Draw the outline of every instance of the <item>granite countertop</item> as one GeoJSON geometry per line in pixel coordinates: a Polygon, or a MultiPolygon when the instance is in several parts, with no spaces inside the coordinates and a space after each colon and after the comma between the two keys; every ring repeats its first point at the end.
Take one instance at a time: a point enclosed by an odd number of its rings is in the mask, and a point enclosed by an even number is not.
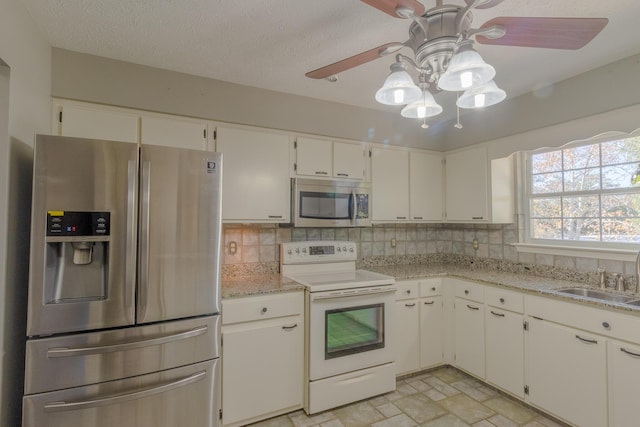
{"type": "MultiPolygon", "coordinates": [[[[572,295],[560,294],[555,291],[566,288],[579,287],[589,287],[586,283],[542,277],[533,275],[507,272],[491,269],[462,267],[451,264],[410,264],[371,266],[364,269],[391,276],[398,280],[416,279],[434,277],[451,277],[475,281],[481,284],[500,287],[533,294],[550,297],[597,307],[626,312],[640,316],[640,307],[572,295]]],[[[304,290],[304,286],[277,273],[250,275],[231,278],[222,278],[222,298],[229,298],[283,292],[299,291],[304,290]]]]}
{"type": "Polygon", "coordinates": [[[243,276],[231,278],[222,278],[221,294],[223,299],[229,298],[282,292],[287,292],[304,290],[304,286],[287,278],[283,277],[279,274],[262,274],[253,276],[243,276]]]}

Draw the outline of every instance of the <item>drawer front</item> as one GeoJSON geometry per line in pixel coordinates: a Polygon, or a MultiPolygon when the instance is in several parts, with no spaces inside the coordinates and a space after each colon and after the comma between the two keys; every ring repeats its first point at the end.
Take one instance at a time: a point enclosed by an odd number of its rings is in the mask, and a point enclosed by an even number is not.
{"type": "Polygon", "coordinates": [[[434,278],[432,279],[426,279],[420,281],[420,297],[427,297],[441,295],[442,293],[442,278],[434,278]]]}
{"type": "Polygon", "coordinates": [[[484,301],[484,286],[475,283],[454,279],[453,279],[456,287],[456,296],[462,298],[470,300],[481,303],[485,302],[484,301]]]}
{"type": "Polygon", "coordinates": [[[304,293],[301,291],[291,292],[228,299],[222,300],[222,325],[267,319],[302,314],[304,310],[304,293]]]}
{"type": "Polygon", "coordinates": [[[407,299],[418,298],[419,294],[419,281],[415,280],[408,280],[404,281],[397,281],[395,285],[397,289],[396,292],[396,300],[403,300],[407,299]]]}
{"type": "Polygon", "coordinates": [[[522,314],[524,310],[524,299],[523,295],[519,293],[496,288],[485,288],[485,301],[488,305],[522,314]]]}

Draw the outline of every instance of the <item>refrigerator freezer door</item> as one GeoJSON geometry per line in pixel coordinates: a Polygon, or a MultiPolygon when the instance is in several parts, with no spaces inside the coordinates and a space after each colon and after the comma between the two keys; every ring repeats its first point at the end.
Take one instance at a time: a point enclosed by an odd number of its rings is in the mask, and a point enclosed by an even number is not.
{"type": "Polygon", "coordinates": [[[218,425],[220,402],[220,358],[209,361],[160,372],[92,385],[33,395],[25,396],[23,403],[23,427],[58,427],[81,426],[104,427],[140,427],[144,426],[163,427],[185,426],[214,427],[218,425]]]}
{"type": "Polygon", "coordinates": [[[146,323],[216,313],[220,311],[219,279],[220,275],[221,218],[221,153],[143,145],[141,149],[139,267],[138,278],[137,323],[146,323]]]}
{"type": "Polygon", "coordinates": [[[135,274],[138,167],[138,147],[132,144],[42,135],[37,135],[35,145],[30,266],[27,335],[32,336],[115,327],[133,324],[135,320],[135,274]],[[100,216],[96,221],[109,221],[108,233],[102,236],[92,235],[74,221],[83,221],[95,214],[100,216]],[[53,231],[59,231],[62,224],[65,232],[53,236],[53,231]]]}
{"type": "Polygon", "coordinates": [[[28,340],[26,347],[25,390],[27,395],[136,376],[169,369],[219,357],[220,351],[220,315],[104,331],[28,340]]]}

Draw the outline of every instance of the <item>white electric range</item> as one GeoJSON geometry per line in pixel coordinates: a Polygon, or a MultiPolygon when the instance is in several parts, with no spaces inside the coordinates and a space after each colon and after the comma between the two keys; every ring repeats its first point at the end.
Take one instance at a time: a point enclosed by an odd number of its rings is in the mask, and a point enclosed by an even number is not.
{"type": "Polygon", "coordinates": [[[356,269],[357,246],[354,242],[342,241],[306,241],[281,244],[281,274],[305,286],[306,290],[305,308],[306,346],[305,377],[307,384],[305,396],[305,411],[311,414],[390,391],[395,390],[395,311],[395,278],[377,273],[356,269]]]}

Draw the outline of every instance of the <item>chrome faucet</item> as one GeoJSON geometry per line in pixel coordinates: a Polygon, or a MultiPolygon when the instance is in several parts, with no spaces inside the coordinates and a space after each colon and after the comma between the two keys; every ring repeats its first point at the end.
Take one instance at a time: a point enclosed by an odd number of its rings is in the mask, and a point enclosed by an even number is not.
{"type": "Polygon", "coordinates": [[[598,267],[597,272],[599,275],[599,287],[602,289],[606,289],[606,270],[603,268],[599,268],[598,267]]]}

